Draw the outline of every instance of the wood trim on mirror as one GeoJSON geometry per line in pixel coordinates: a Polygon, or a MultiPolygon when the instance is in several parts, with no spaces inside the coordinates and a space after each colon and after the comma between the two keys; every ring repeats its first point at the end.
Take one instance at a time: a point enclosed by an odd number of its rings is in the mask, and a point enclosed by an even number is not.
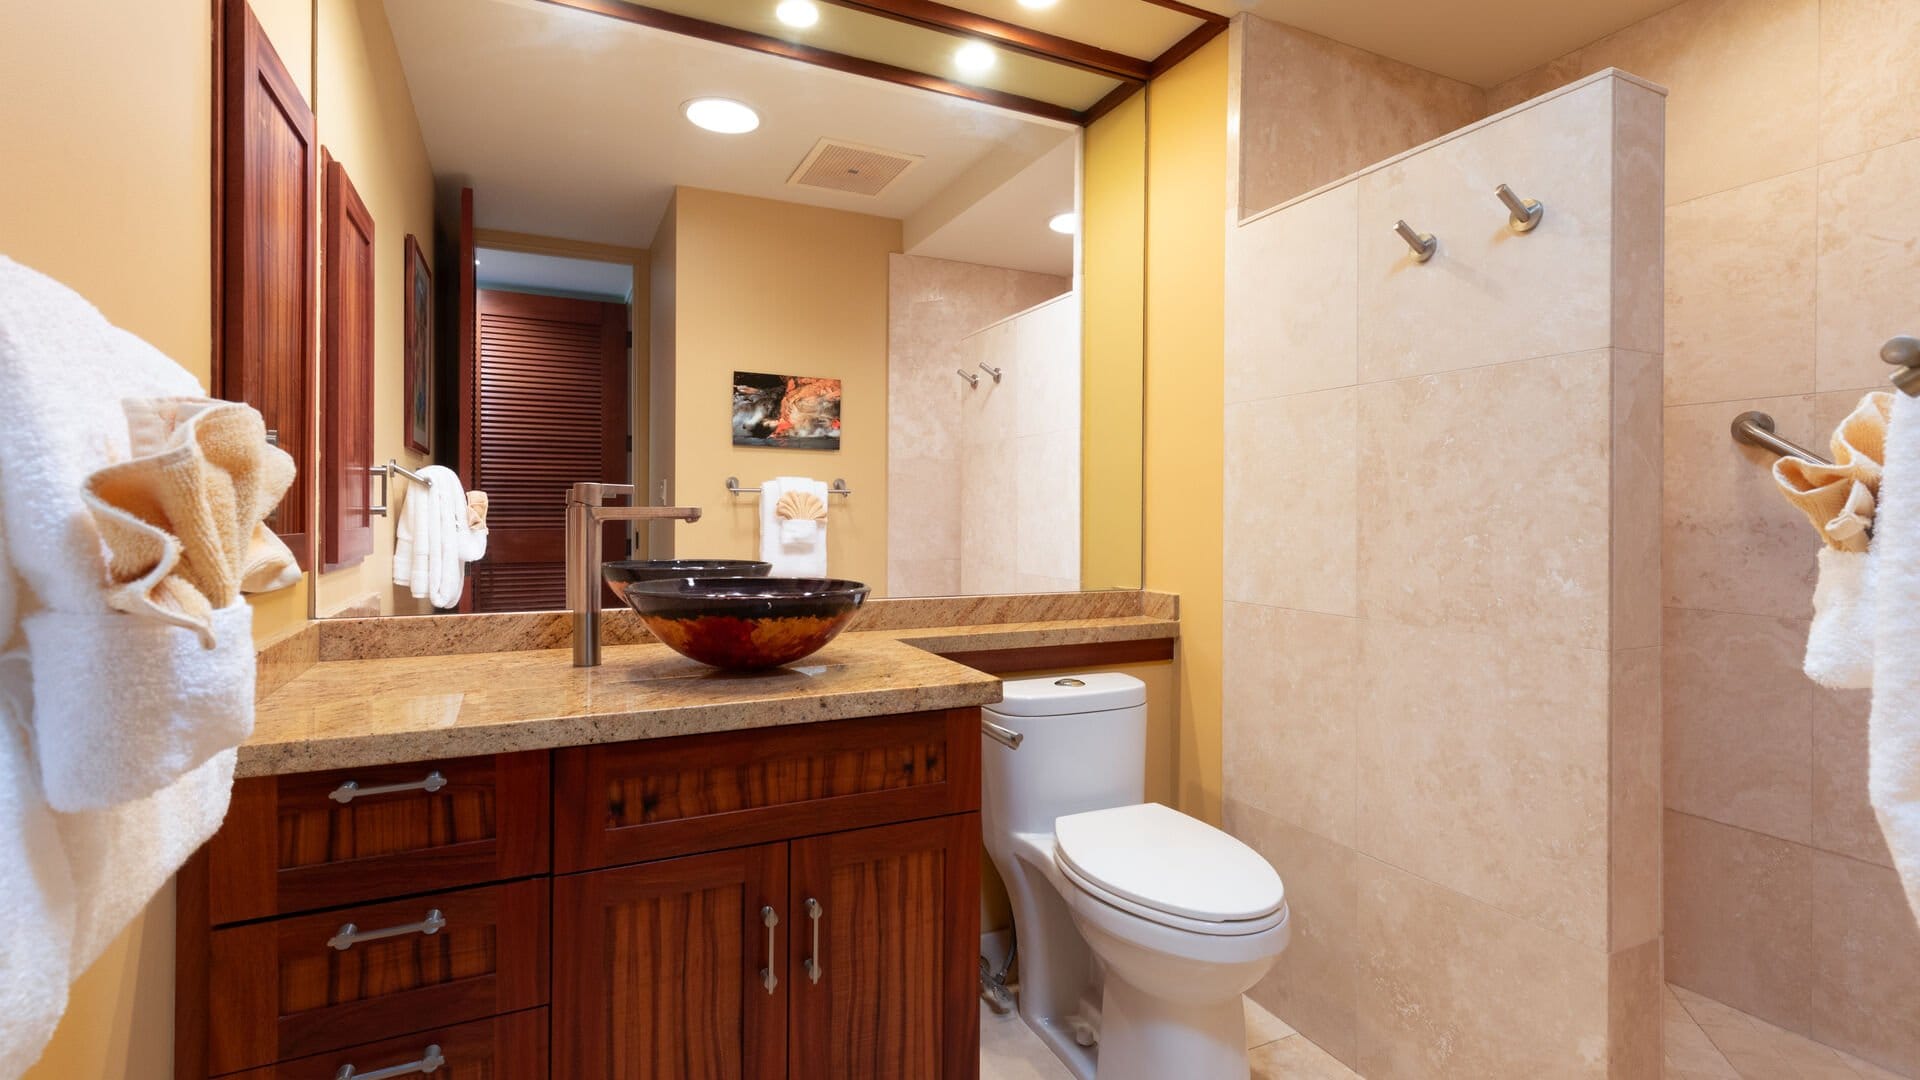
{"type": "Polygon", "coordinates": [[[822,0],[836,6],[880,16],[927,29],[956,36],[984,40],[1016,53],[1136,84],[1150,77],[1151,62],[1074,40],[985,16],[930,0],[822,0]]]}

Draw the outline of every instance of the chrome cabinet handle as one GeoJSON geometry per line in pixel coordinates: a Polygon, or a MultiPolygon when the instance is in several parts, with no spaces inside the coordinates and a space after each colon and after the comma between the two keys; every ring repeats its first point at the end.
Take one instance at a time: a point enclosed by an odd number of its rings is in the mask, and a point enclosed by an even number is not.
{"type": "Polygon", "coordinates": [[[761,974],[762,984],[769,995],[773,994],[778,984],[778,980],[773,970],[776,956],[776,928],[779,922],[778,915],[771,906],[763,906],[761,913],[763,923],[767,929],[767,966],[762,969],[761,974]]]}
{"type": "Polygon", "coordinates": [[[447,920],[439,909],[429,909],[422,921],[375,930],[362,931],[352,922],[341,925],[334,935],[327,940],[326,945],[338,951],[347,951],[357,944],[416,933],[428,936],[434,935],[447,926],[447,920]]]}
{"type": "Polygon", "coordinates": [[[363,787],[356,781],[349,780],[341,784],[328,794],[328,798],[343,805],[349,804],[357,798],[418,790],[430,793],[439,791],[449,783],[440,771],[434,770],[421,780],[395,784],[363,787]]]}
{"type": "Polygon", "coordinates": [[[816,899],[810,897],[805,902],[804,906],[811,923],[811,954],[803,963],[810,982],[817,984],[824,973],[824,968],[819,959],[820,953],[819,930],[823,909],[816,899]]]}
{"type": "Polygon", "coordinates": [[[447,1062],[439,1045],[435,1044],[426,1047],[420,1060],[362,1073],[351,1063],[344,1065],[336,1072],[334,1080],[383,1080],[415,1074],[430,1074],[439,1070],[447,1062]]]}

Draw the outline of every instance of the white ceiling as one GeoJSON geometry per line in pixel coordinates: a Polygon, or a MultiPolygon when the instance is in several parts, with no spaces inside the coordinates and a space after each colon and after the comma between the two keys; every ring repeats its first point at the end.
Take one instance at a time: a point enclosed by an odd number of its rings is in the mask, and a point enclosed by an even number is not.
{"type": "MultiPolygon", "coordinates": [[[[674,185],[686,185],[906,219],[1002,143],[1038,129],[1052,133],[1069,128],[952,97],[924,92],[528,0],[386,0],[387,12],[435,174],[473,187],[478,227],[637,247],[648,247],[674,185]],[[884,195],[873,198],[792,188],[785,183],[795,166],[822,135],[925,157],[884,195]],[[679,114],[682,102],[706,94],[737,98],[760,111],[761,128],[744,136],[721,136],[695,129],[679,114]]],[[[1063,198],[1073,199],[1070,177],[1063,198]]]]}
{"type": "MultiPolygon", "coordinates": [[[[906,251],[910,254],[1072,277],[1075,239],[1045,227],[1054,214],[1073,211],[1079,140],[1070,137],[1058,141],[981,185],[987,190],[977,196],[965,177],[951,189],[962,195],[950,212],[936,202],[908,220],[904,231],[906,251]]],[[[992,157],[981,165],[996,164],[992,157]]],[[[975,175],[989,170],[977,167],[975,175]]]]}
{"type": "Polygon", "coordinates": [[[627,302],[631,290],[632,267],[628,264],[483,248],[476,251],[476,275],[479,288],[547,292],[627,302]]]}

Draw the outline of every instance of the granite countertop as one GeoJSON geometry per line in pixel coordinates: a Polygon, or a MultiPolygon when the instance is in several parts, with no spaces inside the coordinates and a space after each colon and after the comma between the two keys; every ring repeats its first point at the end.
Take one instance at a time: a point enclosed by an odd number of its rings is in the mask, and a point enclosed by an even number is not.
{"type": "Polygon", "coordinates": [[[849,631],[801,663],[758,673],[721,673],[652,643],[606,645],[598,668],[573,668],[569,648],[378,657],[311,663],[259,700],[254,734],[240,747],[236,776],[256,776],[632,740],[991,704],[1001,699],[1000,679],[935,654],[1175,638],[1178,621],[1141,614],[1110,617],[849,631]]]}

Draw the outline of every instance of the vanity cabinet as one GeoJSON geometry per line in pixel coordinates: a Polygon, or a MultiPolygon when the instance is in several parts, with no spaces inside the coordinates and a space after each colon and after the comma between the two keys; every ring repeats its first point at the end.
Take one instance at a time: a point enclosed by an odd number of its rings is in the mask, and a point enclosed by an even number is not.
{"type": "Polygon", "coordinates": [[[318,1080],[440,1060],[431,1075],[460,1079],[735,1076],[744,1080],[977,1076],[979,712],[958,709],[238,781],[226,824],[180,875],[176,1078],[318,1080]]]}

